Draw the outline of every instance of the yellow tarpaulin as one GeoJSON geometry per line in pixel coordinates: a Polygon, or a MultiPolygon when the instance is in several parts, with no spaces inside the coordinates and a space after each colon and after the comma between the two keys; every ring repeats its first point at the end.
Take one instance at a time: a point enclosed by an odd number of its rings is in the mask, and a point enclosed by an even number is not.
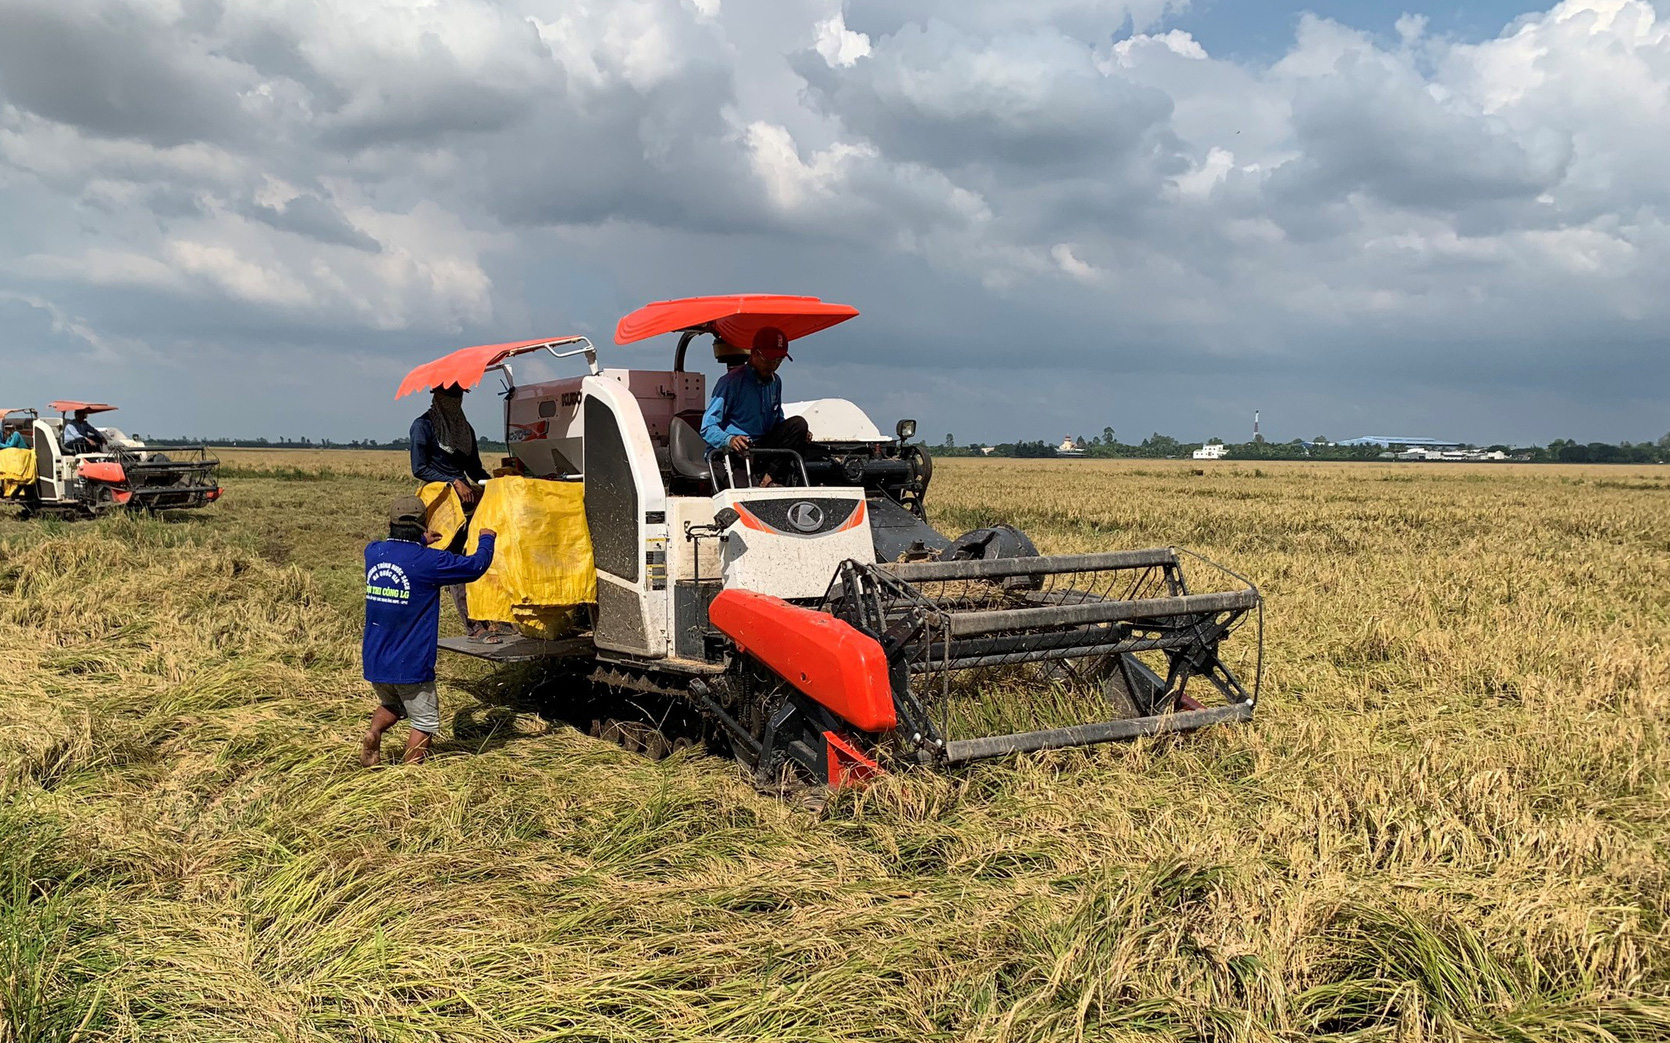
{"type": "Polygon", "coordinates": [[[533,636],[551,637],[570,627],[571,607],[596,602],[596,574],[584,509],[582,484],[508,476],[489,479],[470,523],[466,554],[475,552],[480,528],[492,528],[498,533],[494,560],[486,575],[466,588],[470,618],[512,623],[533,636]]]}
{"type": "Polygon", "coordinates": [[[422,485],[417,494],[425,505],[426,526],[429,530],[437,532],[440,538],[430,546],[443,550],[450,548],[453,540],[466,521],[463,507],[453,486],[445,482],[433,482],[422,485]]]}
{"type": "Polygon", "coordinates": [[[27,448],[0,449],[0,495],[12,495],[21,488],[34,483],[36,479],[36,457],[33,449],[27,448]]]}

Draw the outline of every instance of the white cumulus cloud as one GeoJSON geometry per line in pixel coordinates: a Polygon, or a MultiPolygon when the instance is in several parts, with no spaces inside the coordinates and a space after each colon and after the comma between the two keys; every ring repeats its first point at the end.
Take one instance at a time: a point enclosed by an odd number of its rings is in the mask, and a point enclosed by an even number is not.
{"type": "Polygon", "coordinates": [[[0,354],[35,397],[66,393],[29,361],[55,351],[99,353],[78,394],[131,392],[187,428],[276,430],[298,408],[313,434],[366,435],[400,425],[384,382],[449,346],[575,329],[605,329],[636,303],[680,294],[760,289],[849,297],[866,315],[824,336],[790,377],[833,394],[842,372],[888,375],[845,390],[861,402],[908,405],[966,438],[1038,437],[1045,406],[961,413],[947,386],[988,404],[1019,379],[1060,391],[1049,411],[1083,413],[1085,426],[1223,435],[1222,409],[1305,410],[1305,428],[1398,427],[1438,420],[1431,403],[1466,404],[1439,434],[1481,438],[1656,437],[1669,419],[1670,263],[1670,18],[1648,0],[1564,0],[1475,40],[1435,33],[1417,5],[1383,31],[1303,14],[1282,53],[1256,59],[1219,56],[1171,22],[1180,0],[463,0],[415,4],[398,0],[10,0],[0,35],[0,311],[11,333],[0,354]],[[341,383],[315,403],[265,393],[290,358],[340,367],[341,383]],[[259,351],[262,367],[196,366],[238,350],[259,351]],[[237,392],[178,399],[193,379],[237,392]]]}

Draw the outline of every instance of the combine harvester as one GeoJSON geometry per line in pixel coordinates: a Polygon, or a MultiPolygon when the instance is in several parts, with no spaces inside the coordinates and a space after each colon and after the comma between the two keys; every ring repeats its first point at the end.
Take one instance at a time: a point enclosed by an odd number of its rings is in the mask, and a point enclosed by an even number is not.
{"type": "Polygon", "coordinates": [[[794,772],[838,785],[905,763],[944,766],[1015,753],[1137,737],[1250,719],[1257,699],[1262,630],[1260,595],[1250,582],[1171,547],[1042,557],[1024,534],[1003,525],[948,538],[928,525],[924,507],[934,468],[907,419],[887,438],[853,402],[833,398],[784,405],[786,413],[807,418],[815,448],[777,461],[796,476],[791,483],[756,487],[751,479],[761,455],[710,451],[697,432],[707,396],[705,374],[685,368],[691,342],[709,336],[719,361],[739,361],[735,348],[769,325],[795,341],[856,316],[856,309],[807,297],[748,295],[655,302],[619,320],[617,345],[677,332],[671,370],[600,369],[594,345],[579,336],[465,348],[408,374],[398,395],[449,383],[472,388],[492,369],[504,377],[506,439],[518,474],[582,484],[598,585],[590,629],[559,640],[516,638],[498,647],[445,638],[447,649],[498,662],[559,659],[624,701],[655,697],[661,714],[698,719],[711,746],[727,747],[766,781],[794,772]],[[586,360],[586,375],[524,385],[514,382],[512,358],[533,352],[586,360]],[[1246,685],[1219,655],[1220,642],[1249,620],[1258,631],[1246,685]]]}
{"type": "Polygon", "coordinates": [[[116,410],[116,405],[65,400],[49,403],[59,417],[42,417],[34,407],[0,409],[0,420],[7,428],[22,431],[33,459],[33,479],[8,482],[11,492],[3,498],[23,505],[24,516],[92,517],[117,508],[151,511],[205,506],[219,499],[218,459],[201,448],[159,451],[113,427],[97,427],[107,443],[103,452],[69,453],[63,440],[65,418],[76,411],[90,415],[116,410]]]}

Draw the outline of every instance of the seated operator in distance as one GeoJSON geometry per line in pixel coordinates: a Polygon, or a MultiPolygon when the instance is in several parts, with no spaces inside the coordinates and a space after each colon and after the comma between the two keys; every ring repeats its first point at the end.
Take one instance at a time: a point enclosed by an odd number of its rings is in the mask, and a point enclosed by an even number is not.
{"type": "Polygon", "coordinates": [[[28,448],[29,444],[23,433],[22,425],[8,422],[0,430],[4,432],[4,438],[0,442],[0,449],[28,448]]]}
{"type": "MultiPolygon", "coordinates": [[[[714,384],[712,399],[702,419],[701,435],[709,448],[744,453],[751,448],[786,449],[804,453],[810,445],[809,429],[804,417],[785,418],[782,409],[782,380],[776,373],[783,359],[791,360],[786,335],[776,327],[764,327],[755,333],[747,364],[732,368],[714,384]]],[[[771,468],[759,479],[762,486],[774,484],[771,468]]]]}
{"type": "Polygon", "coordinates": [[[75,410],[63,425],[63,439],[65,451],[73,455],[79,455],[104,451],[107,445],[106,437],[89,421],[85,410],[75,410]]]}
{"type": "MultiPolygon", "coordinates": [[[[467,390],[456,384],[433,387],[430,409],[412,422],[409,430],[411,471],[414,477],[425,483],[448,482],[456,492],[467,518],[473,514],[480,495],[480,485],[490,477],[480,458],[476,435],[462,408],[462,398],[467,390]]],[[[448,588],[468,637],[483,643],[496,644],[502,641],[499,627],[469,619],[465,587],[461,584],[448,588]]],[[[467,526],[461,526],[448,551],[460,553],[467,537],[467,526]]]]}

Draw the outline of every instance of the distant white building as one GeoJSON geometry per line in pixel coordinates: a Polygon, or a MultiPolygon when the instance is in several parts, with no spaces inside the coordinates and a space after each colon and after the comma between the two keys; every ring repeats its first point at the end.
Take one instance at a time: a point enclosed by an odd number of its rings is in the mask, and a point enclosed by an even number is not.
{"type": "Polygon", "coordinates": [[[1416,446],[1397,453],[1390,452],[1379,454],[1384,458],[1390,458],[1399,460],[1465,462],[1500,462],[1508,459],[1507,454],[1499,450],[1425,448],[1416,446]]]}
{"type": "Polygon", "coordinates": [[[1225,458],[1227,446],[1220,444],[1206,444],[1192,453],[1193,459],[1200,460],[1212,460],[1225,458]]]}
{"type": "Polygon", "coordinates": [[[1068,457],[1084,456],[1086,451],[1078,447],[1071,435],[1064,437],[1062,442],[1055,450],[1057,456],[1068,457]]]}

